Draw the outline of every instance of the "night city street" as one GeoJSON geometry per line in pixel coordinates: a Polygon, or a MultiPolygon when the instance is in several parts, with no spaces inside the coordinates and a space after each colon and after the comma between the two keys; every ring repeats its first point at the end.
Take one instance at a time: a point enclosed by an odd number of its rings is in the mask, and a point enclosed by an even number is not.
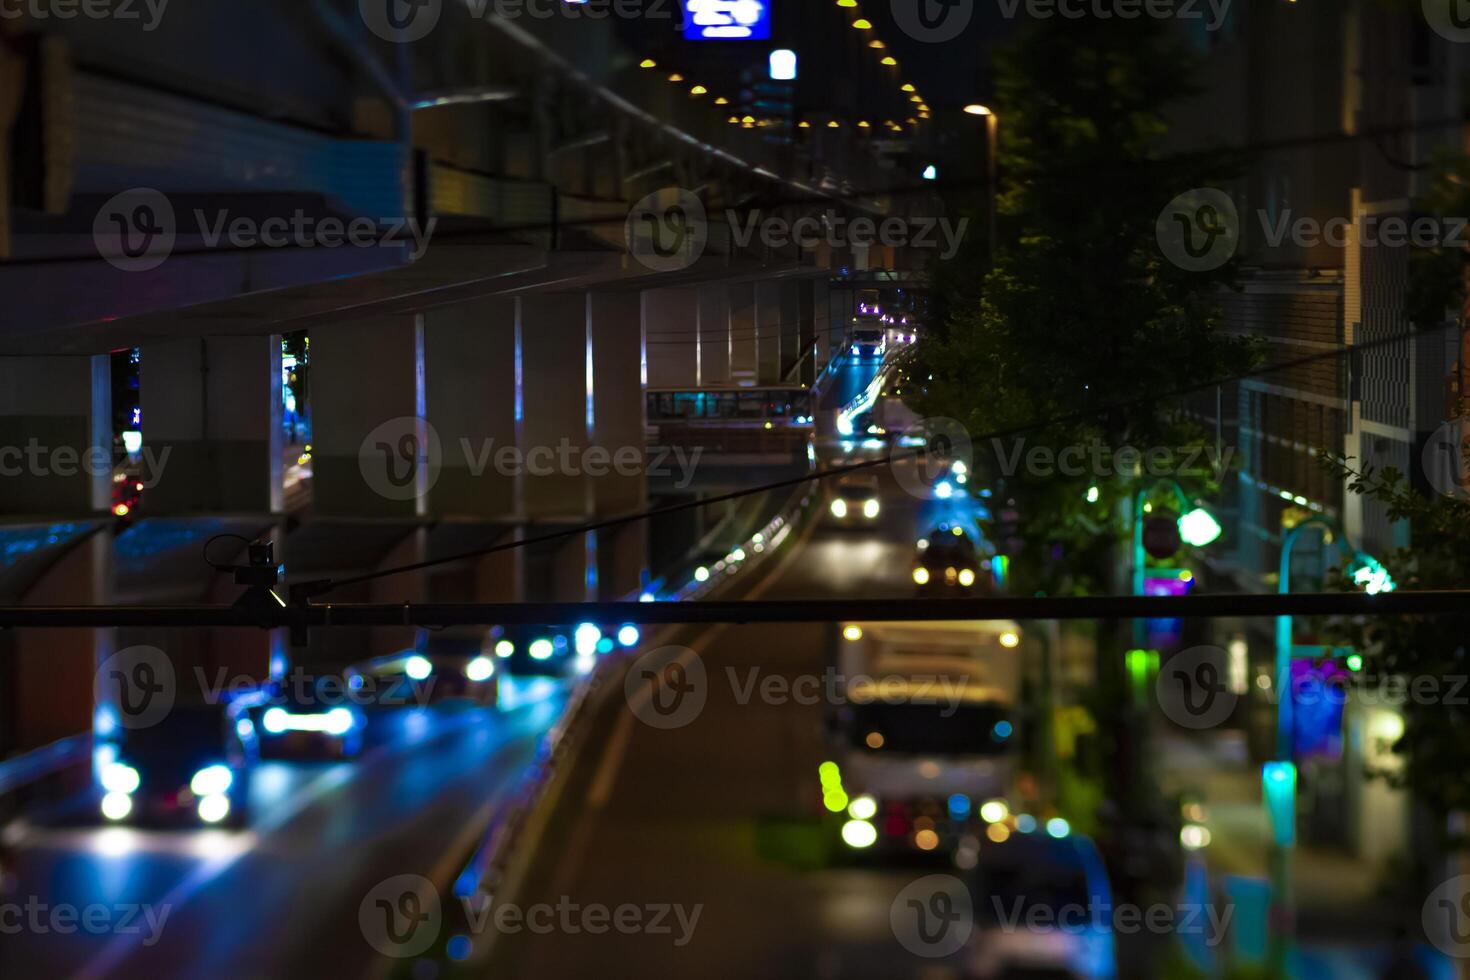
{"type": "Polygon", "coordinates": [[[741,980],[1470,980],[1470,2],[1453,0],[0,0],[0,979],[243,980],[699,977],[741,980]]]}

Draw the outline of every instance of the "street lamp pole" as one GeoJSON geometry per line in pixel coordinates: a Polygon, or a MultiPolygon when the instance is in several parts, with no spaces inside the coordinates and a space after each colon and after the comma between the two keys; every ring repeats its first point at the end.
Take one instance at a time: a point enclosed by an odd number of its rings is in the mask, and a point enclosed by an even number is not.
{"type": "MultiPolygon", "coordinates": [[[[1173,491],[1181,519],[1197,510],[1178,482],[1171,479],[1163,479],[1135,491],[1133,502],[1132,541],[1132,594],[1139,597],[1145,593],[1146,575],[1146,562],[1143,533],[1143,518],[1149,494],[1160,485],[1166,485],[1173,491]]],[[[1133,625],[1135,646],[1141,648],[1146,638],[1143,621],[1135,619],[1133,625]]],[[[1191,544],[1209,544],[1206,540],[1201,539],[1197,541],[1185,541],[1191,544]]],[[[1217,523],[1209,540],[1218,535],[1219,531],[1217,523]]]]}
{"type": "Polygon", "coordinates": [[[969,104],[964,107],[964,113],[981,117],[985,120],[986,130],[986,175],[987,195],[986,212],[988,237],[987,248],[992,263],[996,252],[996,233],[998,201],[998,116],[989,107],[979,104],[969,104]]]}
{"type": "MultiPolygon", "coordinates": [[[[1294,706],[1292,702],[1291,675],[1294,617],[1288,614],[1276,616],[1274,691],[1278,703],[1274,760],[1263,767],[1263,788],[1272,830],[1270,865],[1272,891],[1271,932],[1269,959],[1274,976],[1285,976],[1286,961],[1294,928],[1294,903],[1292,893],[1292,854],[1295,844],[1297,775],[1293,755],[1294,706]]],[[[1319,527],[1325,535],[1334,533],[1343,546],[1350,548],[1360,570],[1354,579],[1371,593],[1393,590],[1394,584],[1376,560],[1351,544],[1339,525],[1322,515],[1313,515],[1291,528],[1282,539],[1277,594],[1289,594],[1292,550],[1304,531],[1319,527]]]]}

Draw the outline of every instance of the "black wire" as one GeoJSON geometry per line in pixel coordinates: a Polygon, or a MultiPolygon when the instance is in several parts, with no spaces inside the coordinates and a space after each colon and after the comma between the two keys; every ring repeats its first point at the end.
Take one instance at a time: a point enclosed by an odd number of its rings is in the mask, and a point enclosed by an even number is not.
{"type": "Polygon", "coordinates": [[[222,539],[233,539],[245,543],[247,546],[252,543],[252,539],[236,534],[227,532],[213,535],[203,544],[202,551],[203,560],[213,569],[217,571],[230,570],[233,566],[217,564],[210,560],[208,553],[211,545],[216,541],[222,539]]]}
{"type": "MultiPolygon", "coordinates": [[[[678,503],[534,537],[359,575],[340,580],[328,580],[301,584],[299,597],[310,598],[346,586],[533,545],[555,541],[760,494],[917,458],[928,452],[928,446],[903,453],[890,452],[877,459],[839,466],[717,496],[678,503]]],[[[1245,373],[1224,376],[1198,383],[1093,408],[1084,409],[1047,420],[1027,423],[980,435],[973,442],[1013,437],[1053,426],[1086,421],[1114,411],[1141,406],[1223,385],[1398,343],[1408,339],[1458,326],[1453,321],[1404,332],[1332,351],[1320,352],[1278,362],[1245,373]]]]}

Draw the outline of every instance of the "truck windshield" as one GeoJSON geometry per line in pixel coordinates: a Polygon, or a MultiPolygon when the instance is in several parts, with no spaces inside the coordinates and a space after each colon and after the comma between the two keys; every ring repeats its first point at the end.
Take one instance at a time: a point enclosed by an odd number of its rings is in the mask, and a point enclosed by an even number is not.
{"type": "Polygon", "coordinates": [[[953,706],[943,685],[936,683],[933,688],[934,703],[889,703],[882,701],[846,706],[846,731],[853,746],[879,753],[938,755],[997,755],[1007,752],[1014,735],[1009,712],[999,705],[985,703],[953,706]]]}

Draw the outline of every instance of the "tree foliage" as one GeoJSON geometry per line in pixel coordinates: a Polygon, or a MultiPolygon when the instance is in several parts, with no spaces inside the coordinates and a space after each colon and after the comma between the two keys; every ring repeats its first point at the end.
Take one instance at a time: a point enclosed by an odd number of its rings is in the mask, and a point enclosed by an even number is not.
{"type": "MultiPolygon", "coordinates": [[[[1373,774],[1406,789],[1440,815],[1470,810],[1470,782],[1462,778],[1470,768],[1470,689],[1463,686],[1470,673],[1470,604],[1462,615],[1365,617],[1328,624],[1333,637],[1356,648],[1364,659],[1364,670],[1370,678],[1403,678],[1408,692],[1401,700],[1405,731],[1393,748],[1403,766],[1373,774]],[[1414,693],[1416,684],[1433,695],[1426,697],[1414,693]]],[[[1446,495],[1429,496],[1416,491],[1399,471],[1389,466],[1381,469],[1341,456],[1324,456],[1321,461],[1331,475],[1347,481],[1349,490],[1384,504],[1389,520],[1410,522],[1410,545],[1380,559],[1402,590],[1460,589],[1470,580],[1470,501],[1446,495]]],[[[1338,588],[1355,588],[1344,571],[1335,576],[1338,588]]]]}
{"type": "MultiPolygon", "coordinates": [[[[1026,446],[1062,447],[1099,440],[1111,447],[1185,446],[1204,437],[1180,412],[1180,399],[1160,396],[1245,370],[1254,360],[1250,345],[1222,335],[1214,294],[1231,272],[1193,273],[1176,268],[1160,253],[1155,228],[1159,214],[1175,195],[1198,186],[1220,186],[1235,164],[1214,156],[1168,155],[1161,149],[1171,108],[1188,95],[1191,61],[1153,21],[1044,21],[1020,39],[998,62],[997,95],[1002,183],[993,259],[970,250],[932,276],[942,321],[930,324],[912,372],[921,413],[957,419],[974,435],[1027,427],[1026,446]]],[[[995,471],[996,451],[1011,453],[1015,442],[980,440],[976,461],[1004,477],[1004,494],[1019,503],[1026,549],[1012,558],[1048,591],[1087,591],[1118,532],[1115,502],[1132,490],[1133,479],[995,471]],[[1086,502],[1088,486],[1100,483],[1097,502],[1086,502]],[[1058,547],[1069,561],[1057,564],[1058,547]]],[[[1193,493],[1210,490],[1208,477],[1185,488],[1193,493]]]]}

